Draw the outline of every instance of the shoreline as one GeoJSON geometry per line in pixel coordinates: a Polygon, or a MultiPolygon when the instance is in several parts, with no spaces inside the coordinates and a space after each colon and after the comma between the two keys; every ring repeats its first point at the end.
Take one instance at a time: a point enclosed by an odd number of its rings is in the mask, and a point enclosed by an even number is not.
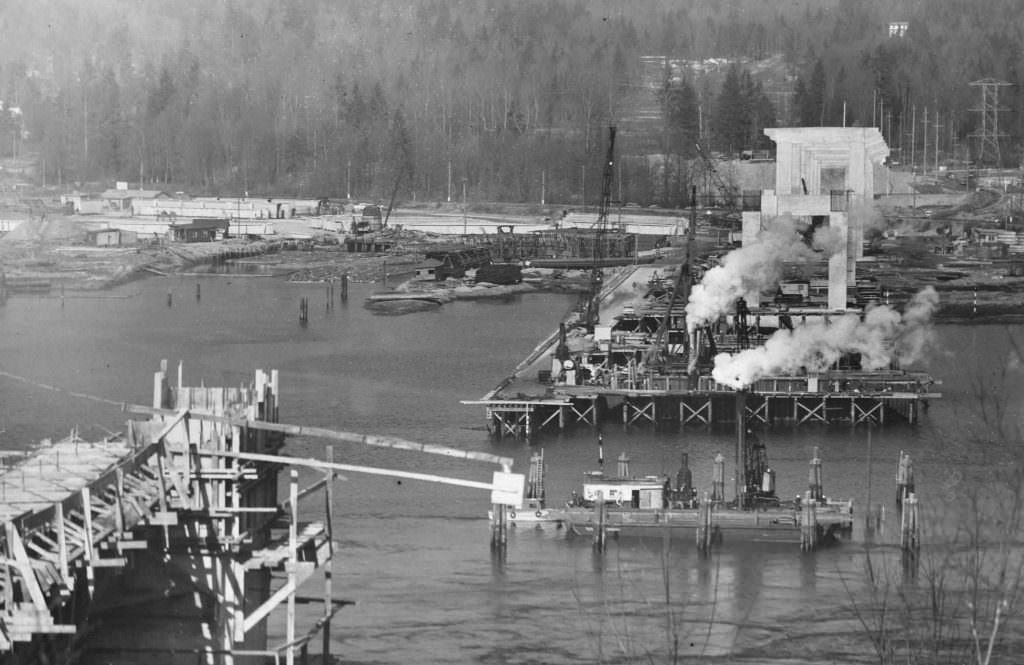
{"type": "MultiPolygon", "coordinates": [[[[356,283],[381,284],[385,293],[431,293],[447,301],[513,297],[525,293],[583,293],[590,287],[586,270],[526,269],[523,282],[510,285],[474,284],[454,279],[447,282],[421,282],[414,279],[415,268],[425,257],[425,252],[445,241],[428,233],[395,230],[388,233],[394,249],[376,253],[346,252],[343,237],[327,233],[309,238],[226,239],[209,243],[170,243],[131,247],[99,247],[78,245],[66,238],[18,237],[11,235],[0,240],[0,255],[9,293],[77,292],[99,292],[152,276],[175,275],[204,276],[204,271],[191,269],[223,263],[251,267],[253,272],[231,271],[232,276],[280,277],[292,282],[316,284],[348,279],[356,283]],[[394,280],[394,288],[388,288],[388,280],[394,280]]],[[[899,250],[881,262],[865,262],[865,275],[877,274],[881,281],[895,273],[899,276],[887,289],[896,299],[892,306],[900,309],[903,299],[931,283],[939,292],[939,305],[933,316],[935,323],[961,325],[1016,325],[1024,323],[1024,277],[983,263],[976,266],[943,264],[938,256],[900,267],[899,250]]],[[[669,249],[650,267],[668,268],[683,260],[669,249]]],[[[221,274],[210,270],[209,276],[221,274]]]]}

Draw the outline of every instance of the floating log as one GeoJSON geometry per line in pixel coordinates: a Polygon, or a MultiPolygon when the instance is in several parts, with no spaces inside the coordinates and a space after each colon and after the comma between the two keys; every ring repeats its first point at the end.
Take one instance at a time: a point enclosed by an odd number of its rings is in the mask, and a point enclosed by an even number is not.
{"type": "Polygon", "coordinates": [[[417,301],[432,302],[438,304],[443,304],[446,299],[439,295],[423,293],[403,293],[395,292],[393,293],[384,293],[371,295],[366,298],[366,302],[417,301]]]}

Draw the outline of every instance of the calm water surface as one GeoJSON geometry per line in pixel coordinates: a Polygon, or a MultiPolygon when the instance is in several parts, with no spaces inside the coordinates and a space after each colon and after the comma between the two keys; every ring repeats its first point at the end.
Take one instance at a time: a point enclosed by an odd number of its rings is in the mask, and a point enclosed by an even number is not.
{"type": "MultiPolygon", "coordinates": [[[[335,565],[335,594],[358,603],[337,615],[333,651],[349,663],[536,663],[663,662],[672,639],[683,656],[754,657],[779,661],[813,652],[823,659],[870,659],[870,646],[849,611],[864,579],[863,536],[858,527],[851,542],[804,557],[793,547],[753,547],[731,542],[712,558],[699,559],[689,538],[669,543],[658,538],[611,545],[603,556],[594,556],[588,542],[553,530],[513,530],[505,562],[495,562],[488,548],[487,496],[475,490],[352,476],[335,490],[335,533],[341,549],[335,565]]],[[[281,420],[508,454],[524,472],[531,448],[523,442],[489,439],[482,409],[458,403],[481,396],[502,378],[568,313],[576,297],[534,294],[503,301],[458,302],[403,316],[379,316],[361,307],[372,287],[352,284],[349,303],[326,310],[324,286],[291,284],[269,276],[152,278],[88,297],[49,298],[17,297],[0,308],[0,351],[3,371],[49,385],[118,401],[149,403],[153,373],[161,359],[183,363],[186,384],[227,385],[246,381],[254,368],[281,370],[281,420]],[[304,328],[298,324],[299,298],[310,298],[310,321],[304,328]]],[[[803,491],[813,445],[821,446],[827,494],[893,506],[895,462],[900,449],[913,454],[919,492],[928,499],[929,514],[941,516],[955,491],[984,482],[1003,453],[998,423],[1019,422],[1024,378],[1012,348],[1024,340],[1022,328],[942,326],[923,366],[943,381],[944,399],[934,402],[919,427],[895,425],[872,433],[869,463],[866,429],[846,426],[773,429],[763,434],[782,496],[803,491]]],[[[0,449],[23,448],[42,438],[64,436],[73,426],[90,439],[121,428],[126,417],[115,407],[0,377],[0,449]]],[[[732,434],[698,429],[659,432],[610,424],[603,431],[606,458],[627,451],[637,473],[675,472],[682,451],[689,452],[697,486],[708,487],[714,453],[732,454],[732,434]]],[[[593,432],[582,429],[567,435],[548,434],[533,444],[546,449],[549,499],[562,500],[597,459],[593,432]]],[[[334,444],[339,461],[489,480],[492,468],[438,457],[334,444]]],[[[292,438],[289,453],[322,456],[323,441],[292,438]]],[[[282,626],[274,625],[271,639],[282,640],[282,626]]]]}

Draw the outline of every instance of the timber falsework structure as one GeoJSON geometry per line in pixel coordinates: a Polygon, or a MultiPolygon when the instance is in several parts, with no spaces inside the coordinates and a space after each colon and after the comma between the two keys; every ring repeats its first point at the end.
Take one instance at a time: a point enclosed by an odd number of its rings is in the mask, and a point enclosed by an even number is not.
{"type": "Polygon", "coordinates": [[[278,421],[278,373],[257,371],[250,385],[224,388],[192,387],[169,383],[165,365],[155,376],[152,407],[132,406],[125,409],[149,418],[129,421],[125,433],[92,443],[73,435],[57,443],[44,442],[0,473],[0,558],[0,663],[177,663],[294,662],[321,628],[327,654],[330,618],[344,604],[332,598],[330,567],[332,555],[330,494],[334,471],[326,470],[322,479],[300,491],[296,468],[291,468],[287,496],[279,496],[278,475],[286,460],[276,461],[285,436],[268,425],[278,421]],[[296,603],[311,602],[296,595],[302,582],[319,572],[324,578],[323,615],[307,635],[296,634],[296,603]],[[323,521],[299,522],[298,501],[319,488],[327,492],[323,521]],[[285,643],[267,648],[267,616],[284,607],[285,643]]]}

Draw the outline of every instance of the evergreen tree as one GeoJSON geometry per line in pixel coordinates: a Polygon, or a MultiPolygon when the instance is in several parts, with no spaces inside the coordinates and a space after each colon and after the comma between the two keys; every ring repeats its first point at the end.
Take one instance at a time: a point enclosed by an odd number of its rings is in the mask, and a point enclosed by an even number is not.
{"type": "Polygon", "coordinates": [[[740,67],[734,63],[728,69],[722,87],[715,104],[715,115],[712,125],[717,141],[717,146],[723,151],[729,154],[734,154],[742,150],[747,143],[749,119],[748,105],[744,95],[741,79],[740,67]]]}
{"type": "Polygon", "coordinates": [[[823,126],[825,122],[825,94],[826,80],[823,62],[819,58],[816,62],[809,81],[801,94],[796,100],[798,116],[798,125],[808,127],[823,126]]]}
{"type": "Polygon", "coordinates": [[[93,163],[100,174],[119,176],[122,168],[126,143],[124,139],[126,130],[121,107],[120,88],[112,68],[105,68],[98,84],[97,94],[93,97],[96,122],[94,148],[95,157],[93,163]]]}

